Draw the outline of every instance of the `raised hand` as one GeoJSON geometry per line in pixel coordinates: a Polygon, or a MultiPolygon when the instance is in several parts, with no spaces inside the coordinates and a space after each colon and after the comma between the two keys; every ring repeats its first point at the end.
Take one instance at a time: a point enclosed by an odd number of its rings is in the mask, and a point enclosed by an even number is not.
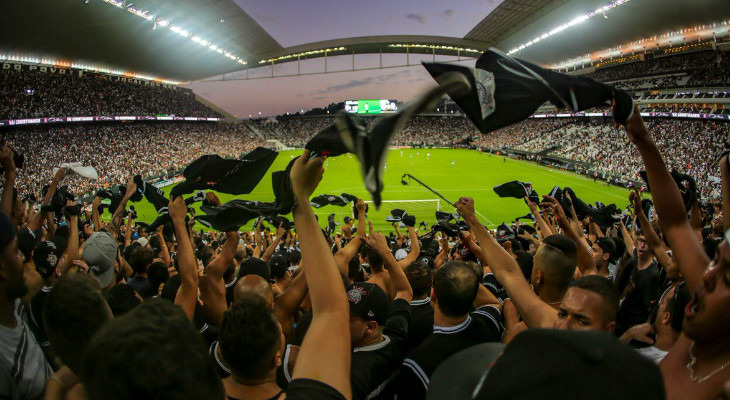
{"type": "Polygon", "coordinates": [[[217,207],[221,205],[221,201],[220,200],[216,194],[212,192],[207,192],[206,195],[206,199],[205,199],[207,203],[213,205],[211,206],[217,207]]]}
{"type": "Polygon", "coordinates": [[[317,157],[310,160],[310,152],[306,149],[303,154],[295,161],[290,174],[292,185],[292,189],[296,198],[298,203],[308,203],[309,198],[317,187],[323,176],[324,171],[323,167],[324,157],[317,157]]]}

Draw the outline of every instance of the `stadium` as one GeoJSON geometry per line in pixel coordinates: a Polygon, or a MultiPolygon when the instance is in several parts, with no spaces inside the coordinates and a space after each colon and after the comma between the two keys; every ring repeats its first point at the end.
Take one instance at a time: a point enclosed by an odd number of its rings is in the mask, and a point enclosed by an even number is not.
{"type": "Polygon", "coordinates": [[[374,399],[520,399],[525,398],[730,399],[730,210],[730,53],[730,2],[719,0],[459,0],[449,2],[328,4],[313,1],[183,0],[38,0],[3,4],[0,15],[0,169],[3,173],[0,220],[0,399],[85,398],[374,399]]]}

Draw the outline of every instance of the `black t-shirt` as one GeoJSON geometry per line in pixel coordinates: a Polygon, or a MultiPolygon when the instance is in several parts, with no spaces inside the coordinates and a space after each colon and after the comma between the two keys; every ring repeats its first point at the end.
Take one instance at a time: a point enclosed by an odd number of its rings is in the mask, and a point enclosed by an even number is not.
{"type": "Polygon", "coordinates": [[[425,399],[431,376],[437,367],[450,356],[464,349],[480,343],[500,341],[505,329],[501,323],[501,312],[496,307],[488,305],[481,307],[470,314],[465,321],[458,325],[450,327],[442,327],[434,326],[433,335],[428,338],[404,360],[402,365],[387,391],[396,394],[399,400],[418,399],[425,399]]]}
{"type": "Polygon", "coordinates": [[[387,381],[398,369],[403,360],[408,349],[408,329],[410,313],[410,304],[402,299],[397,299],[392,303],[390,311],[383,330],[384,341],[376,344],[354,349],[351,361],[351,376],[352,400],[379,399],[387,381]]]}
{"type": "Polygon", "coordinates": [[[286,400],[345,400],[346,398],[338,391],[334,388],[322,382],[310,379],[299,378],[292,381],[289,386],[285,391],[286,395],[286,400]]]}
{"type": "Polygon", "coordinates": [[[28,324],[38,343],[45,351],[51,346],[45,330],[43,318],[43,313],[45,302],[53,287],[51,286],[44,286],[41,290],[33,296],[28,307],[25,308],[28,324]]]}
{"type": "Polygon", "coordinates": [[[503,302],[509,297],[506,290],[496,278],[493,273],[486,273],[482,281],[482,285],[486,287],[493,295],[503,302]]]}
{"type": "Polygon", "coordinates": [[[234,289],[238,279],[238,277],[234,277],[232,281],[230,283],[226,283],[225,285],[226,295],[226,301],[229,308],[233,302],[234,298],[234,289]]]}
{"type": "MultiPolygon", "coordinates": [[[[291,345],[287,345],[283,359],[282,365],[277,368],[276,375],[276,382],[279,387],[283,389],[286,389],[292,379],[288,370],[289,359],[291,352],[291,345]]],[[[221,379],[228,378],[231,374],[230,369],[224,365],[217,351],[219,344],[218,340],[209,345],[209,354],[213,360],[218,374],[221,379]]]]}
{"type": "Polygon", "coordinates": [[[142,298],[147,299],[152,297],[156,295],[153,290],[150,284],[148,278],[144,277],[135,276],[127,280],[126,284],[133,288],[142,298]]]}
{"type": "Polygon", "coordinates": [[[408,344],[410,349],[414,349],[421,345],[422,342],[433,333],[434,316],[434,312],[430,302],[430,297],[422,300],[415,300],[411,302],[410,307],[411,316],[409,324],[408,335],[408,344]]]}
{"type": "Polygon", "coordinates": [[[649,316],[652,308],[660,296],[661,280],[659,268],[656,262],[652,262],[648,267],[642,270],[635,268],[630,278],[629,290],[623,301],[620,305],[617,316],[616,334],[620,335],[632,326],[647,322],[649,316]]]}

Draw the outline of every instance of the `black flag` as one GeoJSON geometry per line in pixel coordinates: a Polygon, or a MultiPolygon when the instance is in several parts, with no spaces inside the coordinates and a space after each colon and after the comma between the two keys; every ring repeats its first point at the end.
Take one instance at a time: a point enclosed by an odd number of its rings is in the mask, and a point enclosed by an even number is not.
{"type": "Polygon", "coordinates": [[[559,108],[567,108],[575,112],[603,105],[610,105],[612,100],[616,101],[614,120],[624,125],[632,115],[634,108],[633,100],[626,92],[584,77],[574,77],[544,69],[526,61],[513,58],[495,49],[489,49],[476,61],[476,69],[450,64],[424,63],[424,67],[441,86],[444,74],[451,72],[462,74],[469,82],[472,88],[468,93],[457,93],[447,89],[449,95],[483,134],[525,120],[547,101],[559,108]]]}
{"type": "Polygon", "coordinates": [[[327,205],[332,205],[336,206],[343,207],[351,202],[355,202],[357,199],[357,197],[346,193],[342,193],[341,195],[330,195],[326,194],[320,195],[315,197],[310,200],[310,204],[315,208],[320,208],[327,205]]]}
{"type": "Polygon", "coordinates": [[[239,160],[224,159],[217,155],[205,155],[199,158],[185,168],[184,174],[186,181],[179,184],[171,191],[170,196],[174,198],[201,189],[208,189],[230,194],[249,194],[256,186],[279,154],[276,152],[262,147],[258,147],[239,160]]]}

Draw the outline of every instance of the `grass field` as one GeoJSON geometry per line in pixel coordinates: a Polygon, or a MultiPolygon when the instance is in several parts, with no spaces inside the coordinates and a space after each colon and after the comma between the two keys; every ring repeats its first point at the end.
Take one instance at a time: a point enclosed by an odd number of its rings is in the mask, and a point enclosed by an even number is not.
{"type": "MultiPolygon", "coordinates": [[[[409,173],[435,189],[454,202],[461,196],[474,197],[477,211],[484,224],[493,227],[504,221],[513,221],[515,217],[526,215],[529,211],[523,200],[497,197],[491,187],[513,180],[529,181],[540,195],[547,194],[554,185],[569,186],[586,202],[602,201],[606,204],[614,203],[622,209],[628,204],[628,191],[599,182],[595,184],[591,179],[569,172],[542,167],[535,164],[469,150],[435,149],[414,149],[410,150],[391,150],[388,155],[384,179],[383,200],[413,200],[436,199],[436,196],[415,182],[404,186],[400,183],[403,173],[409,173]]],[[[349,193],[370,201],[369,196],[360,177],[358,164],[354,156],[345,155],[326,160],[324,177],[314,195],[349,193]]],[[[386,228],[390,225],[384,219],[393,208],[403,208],[416,216],[419,221],[425,219],[430,225],[435,223],[435,201],[426,203],[384,204],[379,211],[370,206],[369,218],[377,228],[386,228]]],[[[238,196],[218,194],[224,203],[234,198],[264,201],[274,201],[270,177],[271,172],[284,169],[289,161],[302,151],[286,151],[281,153],[264,178],[250,195],[238,196]]],[[[336,213],[338,223],[345,215],[351,215],[350,205],[343,208],[328,205],[315,211],[319,216],[321,226],[325,225],[329,214],[336,213]]],[[[140,221],[153,221],[156,215],[153,207],[144,201],[135,205],[140,221]]],[[[452,207],[441,200],[440,205],[442,211],[453,211],[452,207]]],[[[168,195],[172,186],[163,189],[168,195]]],[[[252,222],[245,228],[250,229],[252,222]]]]}

